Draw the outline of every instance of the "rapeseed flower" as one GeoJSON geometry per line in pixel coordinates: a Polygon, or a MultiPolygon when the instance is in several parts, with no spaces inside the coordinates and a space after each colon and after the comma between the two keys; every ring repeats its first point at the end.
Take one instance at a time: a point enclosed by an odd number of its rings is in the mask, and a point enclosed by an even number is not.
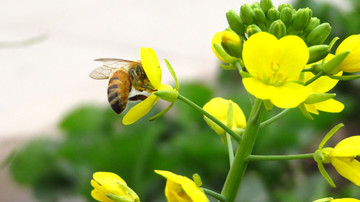
{"type": "Polygon", "coordinates": [[[253,35],[244,43],[243,54],[243,60],[246,68],[250,75],[250,77],[243,78],[243,83],[247,91],[259,99],[268,100],[276,106],[280,108],[295,108],[306,99],[309,94],[309,89],[300,83],[300,75],[308,60],[309,56],[308,48],[303,40],[297,36],[291,35],[278,39],[274,36],[265,32],[261,32],[253,35]]]}
{"type": "Polygon", "coordinates": [[[153,93],[152,94],[144,100],[139,103],[130,109],[124,117],[122,121],[124,125],[129,125],[133,123],[139,119],[147,114],[157,102],[160,98],[154,94],[154,92],[159,91],[165,90],[174,91],[174,90],[171,86],[161,83],[161,79],[162,75],[161,68],[157,57],[155,52],[150,48],[146,48],[142,47],[140,51],[141,60],[142,66],[150,82],[152,89],[148,90],[153,93]]]}
{"type": "Polygon", "coordinates": [[[97,172],[93,174],[93,179],[91,180],[91,184],[94,188],[91,193],[91,196],[95,199],[102,202],[127,201],[130,202],[139,202],[140,200],[136,193],[130,188],[129,188],[124,180],[120,177],[114,173],[108,172],[97,172]]]}
{"type": "Polygon", "coordinates": [[[339,70],[337,71],[342,71],[350,73],[352,73],[360,71],[360,35],[352,35],[348,37],[338,46],[338,47],[335,54],[337,55],[343,52],[347,51],[351,51],[337,69],[339,70]]]}
{"type": "MultiPolygon", "coordinates": [[[[204,105],[203,109],[212,115],[223,123],[230,128],[235,131],[238,129],[244,129],[246,125],[246,119],[244,114],[240,107],[235,103],[231,100],[227,100],[219,97],[215,97],[217,98],[214,98],[204,105]],[[230,103],[232,106],[232,113],[233,117],[228,117],[229,113],[228,112],[230,103]]],[[[215,123],[208,118],[204,116],[204,118],[207,124],[218,134],[224,137],[225,133],[225,131],[215,123]]]]}
{"type": "Polygon", "coordinates": [[[352,136],[341,141],[333,148],[328,147],[321,150],[324,157],[324,163],[331,163],[339,174],[353,183],[358,186],[360,186],[360,162],[355,158],[360,155],[360,136],[352,136]]]}
{"type": "Polygon", "coordinates": [[[180,175],[177,175],[171,172],[162,170],[155,170],[156,173],[166,178],[167,180],[165,190],[165,195],[168,201],[169,202],[205,202],[209,201],[203,191],[196,185],[194,181],[190,180],[190,179],[180,175]]]}

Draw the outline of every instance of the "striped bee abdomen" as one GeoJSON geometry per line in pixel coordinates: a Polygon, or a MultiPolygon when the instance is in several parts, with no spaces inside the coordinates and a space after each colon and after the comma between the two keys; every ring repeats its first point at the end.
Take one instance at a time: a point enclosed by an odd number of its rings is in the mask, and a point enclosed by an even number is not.
{"type": "Polygon", "coordinates": [[[109,80],[108,89],[108,100],[110,104],[110,105],[115,112],[119,114],[125,109],[128,101],[128,97],[131,89],[131,79],[129,75],[124,71],[122,70],[118,70],[113,74],[109,80]]]}

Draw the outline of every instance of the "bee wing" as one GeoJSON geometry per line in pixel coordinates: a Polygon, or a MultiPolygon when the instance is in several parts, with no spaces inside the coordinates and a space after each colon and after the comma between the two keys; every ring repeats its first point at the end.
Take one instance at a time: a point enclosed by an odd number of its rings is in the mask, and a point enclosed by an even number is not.
{"type": "Polygon", "coordinates": [[[89,75],[91,78],[96,79],[106,79],[110,77],[110,75],[111,75],[119,69],[125,69],[127,70],[129,65],[133,63],[138,63],[138,62],[127,60],[111,58],[100,58],[95,60],[95,61],[99,61],[103,62],[103,65],[93,70],[89,75]]]}

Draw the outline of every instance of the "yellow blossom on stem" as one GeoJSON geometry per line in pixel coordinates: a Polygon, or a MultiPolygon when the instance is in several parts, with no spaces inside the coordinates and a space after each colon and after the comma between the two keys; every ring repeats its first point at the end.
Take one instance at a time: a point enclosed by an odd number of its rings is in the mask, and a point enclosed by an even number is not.
{"type": "Polygon", "coordinates": [[[230,63],[230,64],[238,60],[239,59],[236,58],[241,56],[242,48],[242,42],[238,35],[236,33],[226,30],[221,32],[217,32],[213,37],[211,46],[214,53],[217,57],[220,60],[225,63],[230,63]]]}
{"type": "Polygon", "coordinates": [[[124,125],[129,125],[133,123],[142,117],[146,115],[157,102],[159,97],[154,94],[154,92],[164,90],[175,91],[171,86],[161,83],[162,74],[158,59],[155,52],[150,48],[146,48],[142,47],[140,51],[141,60],[142,66],[153,88],[153,89],[148,90],[153,93],[143,101],[132,107],[124,117],[122,121],[124,125]]]}
{"type": "Polygon", "coordinates": [[[179,175],[177,175],[171,172],[162,170],[155,170],[156,173],[162,176],[167,179],[165,190],[165,195],[168,201],[169,202],[207,202],[208,200],[206,196],[202,190],[195,184],[195,182],[186,177],[179,175]]]}
{"type": "Polygon", "coordinates": [[[93,174],[93,179],[91,180],[91,184],[94,188],[91,193],[92,197],[97,200],[103,202],[111,202],[122,201],[135,202],[139,202],[140,200],[136,193],[130,188],[128,187],[126,183],[122,178],[115,174],[110,172],[97,172],[93,174]]]}
{"type": "MultiPolygon", "coordinates": [[[[307,99],[305,102],[305,107],[308,112],[310,112],[314,114],[319,114],[318,110],[319,111],[322,111],[332,113],[337,113],[341,112],[344,108],[344,105],[340,102],[334,99],[330,98],[320,102],[312,103],[306,102],[309,100],[307,99]]],[[[329,78],[328,76],[322,76],[305,87],[309,89],[310,93],[308,98],[317,96],[320,96],[334,88],[338,82],[338,80],[329,78]]],[[[311,78],[315,76],[312,72],[304,72],[305,81],[307,81],[311,79],[311,78]]],[[[326,60],[330,60],[334,56],[330,54],[326,57],[325,61],[326,60]]],[[[341,76],[343,72],[339,72],[334,76],[341,76]]],[[[308,65],[306,66],[310,68],[312,64],[308,65]]]]}
{"type": "Polygon", "coordinates": [[[360,202],[360,200],[353,198],[342,198],[340,199],[333,199],[329,201],[331,202],[360,202]]]}
{"type": "MultiPolygon", "coordinates": [[[[235,103],[233,101],[224,99],[219,97],[215,97],[217,98],[214,98],[204,105],[203,109],[212,115],[230,128],[235,131],[238,129],[244,129],[246,125],[246,119],[244,114],[240,107],[235,103]],[[233,117],[228,117],[228,114],[229,104],[232,104],[232,111],[233,117]]],[[[204,118],[207,124],[218,134],[222,136],[225,135],[225,131],[215,123],[208,118],[204,116],[204,118]]]]}
{"type": "Polygon", "coordinates": [[[334,148],[330,148],[330,147],[322,149],[323,156],[325,157],[324,163],[331,163],[339,174],[353,183],[358,186],[360,186],[360,162],[355,158],[360,155],[360,136],[353,136],[340,141],[334,148]]]}
{"type": "Polygon", "coordinates": [[[340,65],[339,68],[338,66],[339,71],[343,71],[345,72],[352,73],[360,71],[360,35],[352,35],[348,37],[339,45],[337,49],[335,54],[337,55],[343,52],[347,51],[351,51],[350,53],[340,65]]]}
{"type": "Polygon", "coordinates": [[[245,66],[251,76],[243,79],[243,83],[247,91],[259,99],[265,100],[269,100],[276,106],[280,108],[295,108],[307,98],[309,91],[305,86],[299,83],[300,75],[308,60],[309,56],[309,52],[307,47],[303,40],[297,36],[291,35],[278,39],[274,36],[265,32],[260,32],[253,35],[245,42],[243,50],[243,58],[245,66]]]}
{"type": "Polygon", "coordinates": [[[324,198],[313,201],[314,202],[360,202],[360,200],[353,198],[343,198],[335,199],[331,197],[326,197],[328,198],[324,198]]]}

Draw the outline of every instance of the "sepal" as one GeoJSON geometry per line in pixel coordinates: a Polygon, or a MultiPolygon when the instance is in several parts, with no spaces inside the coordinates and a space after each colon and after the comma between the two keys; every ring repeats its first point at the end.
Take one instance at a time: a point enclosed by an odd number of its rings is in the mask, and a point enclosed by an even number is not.
{"type": "Polygon", "coordinates": [[[330,99],[336,96],[336,94],[334,93],[310,93],[308,97],[307,98],[304,103],[307,104],[313,104],[325,101],[330,99]]]}
{"type": "Polygon", "coordinates": [[[339,66],[345,59],[349,54],[352,51],[345,51],[335,56],[330,60],[325,63],[323,67],[323,71],[327,74],[329,75],[338,73],[340,71],[339,66]]]}

